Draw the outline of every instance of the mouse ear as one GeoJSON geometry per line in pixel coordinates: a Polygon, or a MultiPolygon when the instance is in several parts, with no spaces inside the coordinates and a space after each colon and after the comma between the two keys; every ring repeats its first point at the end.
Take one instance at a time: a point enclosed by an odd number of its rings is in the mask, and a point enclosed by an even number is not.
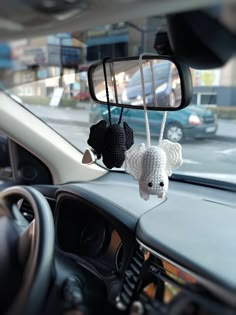
{"type": "Polygon", "coordinates": [[[133,147],[127,151],[126,150],[125,156],[126,154],[125,163],[125,168],[126,172],[130,174],[135,180],[139,180],[142,174],[142,167],[143,155],[146,149],[145,143],[144,145],[143,143],[138,146],[133,147]]]}
{"type": "Polygon", "coordinates": [[[171,176],[173,171],[174,170],[181,166],[183,162],[182,157],[182,148],[180,144],[178,143],[174,143],[168,140],[162,140],[160,146],[165,152],[167,161],[166,162],[166,172],[168,176],[171,176]]]}
{"type": "Polygon", "coordinates": [[[129,123],[123,122],[123,127],[125,132],[126,138],[126,146],[127,150],[134,144],[133,129],[127,124],[129,123]]]}
{"type": "Polygon", "coordinates": [[[107,124],[105,120],[102,120],[96,124],[91,126],[90,129],[90,133],[89,138],[87,142],[92,148],[96,151],[97,155],[101,155],[103,151],[104,145],[104,141],[106,129],[106,124],[107,124]]]}

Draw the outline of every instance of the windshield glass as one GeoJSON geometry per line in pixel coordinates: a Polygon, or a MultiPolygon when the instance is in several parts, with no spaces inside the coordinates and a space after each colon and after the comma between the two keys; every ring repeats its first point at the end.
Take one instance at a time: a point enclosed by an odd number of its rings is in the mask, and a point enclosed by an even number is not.
{"type": "MultiPolygon", "coordinates": [[[[165,20],[161,17],[151,17],[140,20],[102,26],[88,31],[76,33],[63,33],[0,44],[0,66],[1,84],[3,88],[23,102],[24,106],[31,111],[54,129],[82,152],[88,147],[87,142],[90,126],[107,116],[107,108],[93,102],[90,97],[87,79],[87,71],[90,64],[106,57],[122,57],[138,55],[143,52],[156,53],[153,47],[156,31],[165,29],[165,20]]],[[[164,137],[172,141],[182,143],[184,164],[177,171],[182,174],[189,173],[197,177],[206,172],[212,179],[215,174],[219,174],[227,181],[227,174],[234,183],[236,152],[236,61],[234,57],[222,69],[206,70],[191,70],[193,82],[193,94],[190,106],[182,110],[168,113],[164,137]]],[[[145,131],[144,114],[142,110],[130,110],[124,110],[123,121],[127,121],[134,130],[136,143],[146,142],[145,131]]],[[[157,144],[163,112],[149,111],[149,118],[153,145],[157,144]]],[[[156,69],[165,76],[171,69],[164,64],[162,69],[156,69]]],[[[174,99],[176,95],[174,90],[168,89],[167,97],[174,99]]],[[[126,81],[124,72],[117,79],[121,85],[126,81]]],[[[118,108],[113,108],[112,115],[118,119],[120,113],[118,108]]],[[[129,85],[136,85],[136,75],[129,81],[129,85]]],[[[163,93],[167,93],[168,82],[161,87],[163,93]]],[[[101,160],[97,162],[102,164],[101,160]]]]}

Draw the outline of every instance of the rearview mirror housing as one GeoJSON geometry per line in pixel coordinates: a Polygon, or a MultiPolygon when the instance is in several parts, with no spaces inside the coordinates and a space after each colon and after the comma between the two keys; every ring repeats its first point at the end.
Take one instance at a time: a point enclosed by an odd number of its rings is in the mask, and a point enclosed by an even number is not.
{"type": "MultiPolygon", "coordinates": [[[[159,56],[147,55],[142,57],[142,68],[144,76],[144,82],[146,103],[149,110],[167,111],[172,111],[179,110],[189,105],[192,97],[192,82],[190,70],[188,66],[172,57],[168,56],[159,56]]],[[[139,57],[135,57],[108,59],[105,63],[109,95],[109,99],[110,105],[127,108],[139,109],[143,109],[143,97],[139,57]]],[[[107,104],[107,95],[105,85],[103,62],[101,61],[90,66],[88,72],[88,80],[91,97],[96,103],[107,104]]]]}

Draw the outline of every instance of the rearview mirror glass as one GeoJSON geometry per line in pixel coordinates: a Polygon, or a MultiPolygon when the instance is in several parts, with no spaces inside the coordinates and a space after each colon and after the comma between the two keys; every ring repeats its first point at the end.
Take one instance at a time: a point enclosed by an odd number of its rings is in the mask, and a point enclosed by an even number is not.
{"type": "MultiPolygon", "coordinates": [[[[186,65],[176,64],[171,60],[158,57],[147,56],[142,61],[142,69],[144,81],[145,99],[148,109],[157,110],[176,110],[187,106],[191,98],[191,82],[189,69],[186,65]],[[184,79],[183,74],[188,77],[184,79]]],[[[114,60],[110,59],[106,61],[105,65],[107,80],[109,99],[111,105],[136,108],[143,108],[144,103],[139,56],[132,58],[118,59],[114,60]]],[[[90,66],[89,72],[89,81],[91,97],[97,102],[102,104],[107,103],[107,95],[104,74],[104,67],[102,62],[90,66]]]]}

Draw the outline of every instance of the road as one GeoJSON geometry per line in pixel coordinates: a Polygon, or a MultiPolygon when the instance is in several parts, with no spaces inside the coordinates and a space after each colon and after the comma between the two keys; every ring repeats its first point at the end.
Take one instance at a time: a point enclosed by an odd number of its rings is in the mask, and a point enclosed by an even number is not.
{"type": "MultiPolygon", "coordinates": [[[[217,135],[213,138],[185,141],[182,145],[184,162],[179,170],[187,172],[200,172],[228,174],[236,174],[236,170],[235,166],[236,160],[236,121],[224,120],[219,120],[217,135]]],[[[43,106],[39,105],[27,105],[27,107],[37,115],[45,120],[57,131],[83,152],[88,147],[87,142],[89,131],[89,118],[90,104],[81,102],[78,109],[43,106]]],[[[135,143],[145,142],[145,136],[135,135],[135,143]]],[[[153,138],[152,143],[153,145],[158,143],[158,138],[153,138]]]]}
{"type": "MultiPolygon", "coordinates": [[[[184,162],[180,170],[188,172],[204,172],[213,173],[232,174],[236,173],[235,162],[236,164],[236,134],[235,139],[231,138],[224,138],[218,137],[201,140],[192,140],[186,141],[182,144],[183,156],[184,162]]],[[[69,125],[51,122],[50,125],[67,139],[74,145],[83,151],[88,147],[87,140],[89,133],[89,126],[69,125]]],[[[145,142],[145,137],[135,135],[135,143],[145,142]]],[[[152,144],[157,143],[157,138],[152,138],[152,144]]]]}

